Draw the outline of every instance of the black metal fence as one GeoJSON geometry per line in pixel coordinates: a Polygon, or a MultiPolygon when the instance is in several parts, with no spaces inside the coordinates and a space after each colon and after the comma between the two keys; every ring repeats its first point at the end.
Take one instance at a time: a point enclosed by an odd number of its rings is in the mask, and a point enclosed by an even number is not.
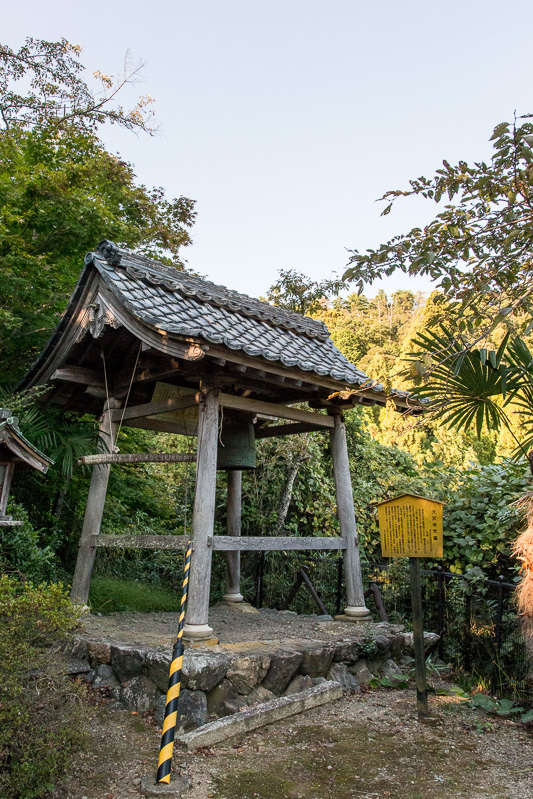
{"type": "MultiPolygon", "coordinates": [[[[456,669],[472,675],[495,695],[512,698],[524,706],[533,706],[533,663],[526,650],[515,609],[515,586],[502,579],[473,578],[446,572],[440,568],[435,571],[421,570],[425,630],[440,634],[438,653],[441,659],[456,669]]],[[[284,553],[279,552],[257,553],[243,563],[243,585],[246,598],[258,607],[289,608],[303,614],[328,612],[333,615],[342,611],[345,603],[342,559],[334,552],[304,553],[297,551],[284,553]],[[309,590],[309,581],[317,595],[309,590]]],[[[389,622],[404,624],[408,630],[411,624],[411,606],[408,561],[396,560],[386,564],[364,564],[364,586],[377,586],[389,622]]],[[[382,619],[370,590],[367,605],[377,621],[382,619]]]]}
{"type": "MultiPolygon", "coordinates": [[[[514,699],[527,706],[533,705],[533,663],[526,650],[515,608],[515,585],[500,579],[473,578],[446,572],[440,568],[435,571],[422,570],[422,585],[425,629],[440,634],[438,654],[444,662],[475,677],[495,695],[514,699]]],[[[408,568],[402,560],[390,565],[377,565],[368,569],[368,578],[378,585],[390,621],[405,624],[409,629],[411,613],[409,577],[408,568]]]]}

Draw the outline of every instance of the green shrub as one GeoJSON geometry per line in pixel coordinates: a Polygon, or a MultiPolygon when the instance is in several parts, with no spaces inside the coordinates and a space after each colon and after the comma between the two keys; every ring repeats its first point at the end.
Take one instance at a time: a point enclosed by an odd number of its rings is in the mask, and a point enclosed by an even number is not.
{"type": "Polygon", "coordinates": [[[6,526],[0,526],[0,565],[4,571],[18,572],[35,581],[49,580],[53,577],[56,567],[56,561],[55,556],[51,548],[41,546],[38,533],[28,520],[28,513],[22,506],[11,503],[9,507],[9,512],[15,519],[24,522],[21,526],[12,527],[6,526]]]}
{"type": "Polygon", "coordinates": [[[83,692],[81,687],[68,680],[60,651],[76,626],[77,618],[62,585],[35,586],[5,575],[0,577],[0,795],[5,799],[29,799],[43,796],[65,772],[83,741],[83,692]]]}
{"type": "Polygon", "coordinates": [[[504,460],[499,465],[473,466],[463,471],[460,475],[457,487],[444,508],[444,558],[441,565],[453,572],[460,574],[478,568],[491,577],[503,573],[508,579],[518,572],[520,566],[511,556],[511,545],[522,522],[520,512],[512,503],[528,489],[530,482],[530,473],[526,463],[504,460]]]}

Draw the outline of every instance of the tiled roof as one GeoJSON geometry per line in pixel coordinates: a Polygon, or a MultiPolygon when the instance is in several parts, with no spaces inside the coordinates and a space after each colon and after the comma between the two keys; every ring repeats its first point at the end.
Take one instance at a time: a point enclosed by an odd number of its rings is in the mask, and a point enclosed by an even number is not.
{"type": "MultiPolygon", "coordinates": [[[[134,316],[148,324],[171,334],[195,337],[274,362],[332,378],[348,385],[360,385],[370,382],[368,377],[345,357],[333,344],[324,323],[263,302],[125,250],[120,249],[111,242],[105,241],[98,246],[96,252],[86,255],[86,263],[95,265],[110,290],[134,316]]],[[[375,385],[374,390],[379,392],[383,387],[375,385]]]]}

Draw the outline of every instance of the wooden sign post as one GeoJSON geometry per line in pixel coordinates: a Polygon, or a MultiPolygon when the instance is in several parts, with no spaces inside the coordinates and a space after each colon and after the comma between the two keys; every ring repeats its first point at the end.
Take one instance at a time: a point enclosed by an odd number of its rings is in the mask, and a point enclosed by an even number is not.
{"type": "Polygon", "coordinates": [[[378,516],[383,557],[409,557],[416,683],[417,689],[417,707],[419,718],[429,715],[426,674],[421,586],[419,558],[424,557],[438,558],[443,556],[443,538],[442,511],[443,503],[414,495],[406,494],[396,498],[378,504],[378,516]]]}

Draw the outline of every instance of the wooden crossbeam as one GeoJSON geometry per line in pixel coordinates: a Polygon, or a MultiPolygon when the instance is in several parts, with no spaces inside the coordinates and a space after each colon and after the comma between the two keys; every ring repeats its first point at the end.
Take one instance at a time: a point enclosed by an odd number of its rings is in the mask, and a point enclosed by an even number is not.
{"type": "Polygon", "coordinates": [[[106,453],[84,456],[80,457],[77,462],[80,465],[119,464],[156,463],[173,463],[175,462],[188,463],[196,461],[196,453],[106,453]]]}
{"type": "Polygon", "coordinates": [[[133,406],[115,410],[112,413],[112,422],[118,422],[124,420],[135,419],[167,412],[186,409],[194,406],[198,404],[198,394],[189,394],[183,397],[170,398],[162,401],[146,403],[141,405],[133,406]]]}
{"type": "Polygon", "coordinates": [[[91,386],[95,386],[101,388],[105,388],[105,380],[103,374],[91,369],[70,365],[66,365],[55,370],[49,379],[91,386]]]}
{"type": "Polygon", "coordinates": [[[346,550],[346,539],[338,536],[332,537],[302,537],[296,536],[274,537],[246,536],[230,536],[214,535],[212,541],[213,551],[234,551],[238,550],[251,551],[309,550],[346,550]]]}
{"type": "Polygon", "coordinates": [[[133,535],[129,534],[119,535],[99,535],[91,535],[91,546],[101,548],[121,548],[144,549],[179,550],[183,550],[186,548],[189,538],[185,536],[161,535],[133,535]]]}
{"type": "Polygon", "coordinates": [[[276,425],[261,427],[257,429],[255,435],[256,439],[260,439],[302,433],[311,432],[319,430],[324,430],[324,428],[313,423],[301,422],[296,422],[298,423],[283,425],[276,425]]]}
{"type": "MultiPolygon", "coordinates": [[[[227,536],[215,535],[210,542],[214,551],[265,551],[298,550],[346,550],[346,539],[341,537],[305,537],[289,536],[285,537],[233,536],[227,536]]],[[[161,549],[166,550],[184,549],[189,539],[185,536],[159,535],[133,535],[129,534],[113,535],[102,535],[91,536],[91,546],[101,548],[161,549]]]]}
{"type": "Polygon", "coordinates": [[[252,412],[252,413],[263,414],[276,418],[281,418],[299,422],[303,422],[312,423],[318,427],[329,428],[334,428],[334,421],[332,417],[327,416],[309,411],[279,404],[262,401],[221,393],[219,396],[220,405],[223,407],[252,412]]]}

